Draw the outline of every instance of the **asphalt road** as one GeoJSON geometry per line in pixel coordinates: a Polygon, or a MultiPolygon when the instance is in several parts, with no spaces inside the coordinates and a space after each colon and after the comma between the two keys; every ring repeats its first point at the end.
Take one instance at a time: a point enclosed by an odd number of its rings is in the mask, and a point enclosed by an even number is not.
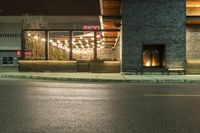
{"type": "Polygon", "coordinates": [[[0,133],[200,133],[200,84],[148,84],[106,83],[97,83],[63,82],[20,80],[16,80],[0,79],[0,133]]]}

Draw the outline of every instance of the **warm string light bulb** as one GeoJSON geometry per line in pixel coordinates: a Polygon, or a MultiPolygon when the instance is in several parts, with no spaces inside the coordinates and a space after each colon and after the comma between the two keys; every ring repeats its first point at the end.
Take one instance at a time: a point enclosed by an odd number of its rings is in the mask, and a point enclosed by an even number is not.
{"type": "Polygon", "coordinates": [[[38,36],[34,36],[34,39],[38,40],[38,36]]]}
{"type": "Polygon", "coordinates": [[[47,40],[43,38],[40,40],[44,42],[47,40]]]}

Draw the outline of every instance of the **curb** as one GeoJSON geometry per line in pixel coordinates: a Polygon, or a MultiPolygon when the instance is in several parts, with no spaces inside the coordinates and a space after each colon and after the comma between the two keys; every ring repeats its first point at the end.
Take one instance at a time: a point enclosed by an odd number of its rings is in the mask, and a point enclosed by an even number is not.
{"type": "Polygon", "coordinates": [[[89,78],[73,78],[65,77],[67,78],[63,77],[53,77],[39,76],[35,76],[19,75],[5,74],[1,74],[0,77],[3,78],[12,78],[25,79],[44,80],[48,80],[65,81],[76,81],[93,82],[108,82],[121,83],[125,82],[123,83],[200,83],[200,79],[198,80],[199,79],[194,80],[196,79],[191,80],[193,79],[188,80],[190,79],[136,79],[132,80],[122,79],[105,79],[89,78]]]}
{"type": "Polygon", "coordinates": [[[118,79],[120,80],[116,79],[117,80],[111,79],[101,79],[85,78],[71,78],[65,77],[67,78],[63,77],[53,77],[37,76],[33,76],[19,75],[15,75],[1,74],[0,78],[1,77],[2,78],[11,78],[26,79],[33,79],[38,80],[36,79],[41,80],[50,80],[65,81],[77,81],[92,82],[126,82],[126,80],[122,80],[118,79]]]}

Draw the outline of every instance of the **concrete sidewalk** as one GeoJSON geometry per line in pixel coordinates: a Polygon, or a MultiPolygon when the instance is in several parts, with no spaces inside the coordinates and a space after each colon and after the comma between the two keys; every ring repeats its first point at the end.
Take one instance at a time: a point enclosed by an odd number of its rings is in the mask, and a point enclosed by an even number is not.
{"type": "Polygon", "coordinates": [[[34,79],[51,80],[70,81],[85,81],[104,82],[123,82],[142,83],[200,83],[200,75],[125,75],[118,73],[46,73],[26,72],[1,72],[0,74],[1,78],[11,78],[30,79],[34,79]]]}

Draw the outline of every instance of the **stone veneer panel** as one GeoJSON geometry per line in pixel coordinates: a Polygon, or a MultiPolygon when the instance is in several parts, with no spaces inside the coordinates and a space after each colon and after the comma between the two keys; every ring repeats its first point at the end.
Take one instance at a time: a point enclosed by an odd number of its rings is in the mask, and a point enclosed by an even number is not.
{"type": "Polygon", "coordinates": [[[187,60],[200,60],[200,26],[198,25],[190,25],[192,26],[187,26],[186,31],[186,54],[187,60]]]}
{"type": "Polygon", "coordinates": [[[122,23],[123,29],[123,37],[122,60],[122,71],[127,71],[142,68],[142,48],[143,44],[160,44],[165,45],[166,55],[166,67],[184,67],[185,65],[185,6],[185,0],[123,0],[122,14],[123,24],[122,23]]]}

